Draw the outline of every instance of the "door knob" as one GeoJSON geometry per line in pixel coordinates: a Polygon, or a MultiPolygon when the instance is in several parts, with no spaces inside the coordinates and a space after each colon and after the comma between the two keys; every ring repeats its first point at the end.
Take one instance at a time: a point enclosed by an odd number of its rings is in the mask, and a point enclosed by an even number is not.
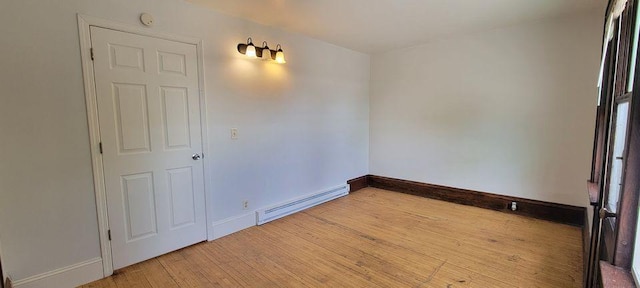
{"type": "Polygon", "coordinates": [[[193,160],[197,160],[201,159],[201,155],[197,153],[195,154],[193,154],[192,157],[193,160]]]}

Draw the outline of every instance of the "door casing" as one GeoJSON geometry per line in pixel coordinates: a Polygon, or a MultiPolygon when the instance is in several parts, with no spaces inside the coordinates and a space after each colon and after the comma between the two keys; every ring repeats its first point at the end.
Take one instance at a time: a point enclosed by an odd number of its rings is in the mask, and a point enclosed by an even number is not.
{"type": "Polygon", "coordinates": [[[211,187],[210,162],[207,132],[207,121],[204,73],[203,44],[202,40],[196,38],[167,34],[116,22],[87,15],[77,14],[80,43],[83,78],[89,133],[94,185],[101,252],[103,266],[104,278],[113,274],[113,266],[110,242],[108,232],[109,228],[102,156],[99,145],[101,138],[98,117],[97,97],[95,83],[95,78],[91,53],[91,42],[90,27],[93,26],[145,36],[196,45],[200,108],[200,120],[202,140],[204,175],[205,206],[207,237],[208,242],[213,240],[212,217],[212,197],[208,192],[211,187]]]}

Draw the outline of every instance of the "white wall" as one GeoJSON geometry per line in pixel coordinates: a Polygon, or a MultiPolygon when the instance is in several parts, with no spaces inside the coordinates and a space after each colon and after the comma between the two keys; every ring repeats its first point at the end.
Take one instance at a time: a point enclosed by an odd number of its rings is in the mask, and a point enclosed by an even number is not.
{"type": "Polygon", "coordinates": [[[204,49],[208,127],[212,184],[206,192],[213,195],[213,222],[242,214],[242,200],[247,199],[253,209],[343,183],[348,179],[368,174],[369,56],[302,36],[288,33],[203,9],[179,0],[68,0],[64,1],[8,0],[0,5],[0,153],[0,231],[6,272],[18,280],[100,256],[95,203],[81,67],[76,12],[137,26],[140,12],[149,12],[156,17],[156,26],[150,30],[204,39],[204,49]],[[258,43],[267,40],[272,47],[281,42],[287,56],[287,65],[267,64],[246,59],[235,51],[237,43],[245,41],[249,35],[258,43]],[[229,140],[230,127],[239,128],[239,140],[229,140]]]}
{"type": "Polygon", "coordinates": [[[589,177],[597,92],[596,85],[602,34],[602,12],[595,11],[588,14],[546,20],[446,39],[406,49],[402,49],[372,56],[370,131],[370,174],[385,176],[559,203],[587,206],[586,181],[589,177]]]}
{"type": "Polygon", "coordinates": [[[462,36],[373,56],[370,70],[369,56],[314,40],[199,8],[179,0],[70,0],[62,1],[8,0],[0,5],[0,165],[0,235],[6,272],[17,280],[100,257],[76,16],[76,12],[138,26],[138,14],[146,11],[157,17],[153,31],[196,37],[204,40],[205,74],[212,184],[207,191],[213,198],[213,222],[246,213],[241,200],[248,199],[252,209],[339,184],[357,176],[373,174],[581,206],[586,206],[585,182],[589,172],[595,108],[595,88],[601,36],[601,13],[544,21],[462,36]],[[287,65],[275,65],[245,59],[235,51],[235,45],[250,36],[258,43],[282,44],[288,59],[287,65]],[[230,127],[239,128],[240,140],[229,140],[230,127]]]}

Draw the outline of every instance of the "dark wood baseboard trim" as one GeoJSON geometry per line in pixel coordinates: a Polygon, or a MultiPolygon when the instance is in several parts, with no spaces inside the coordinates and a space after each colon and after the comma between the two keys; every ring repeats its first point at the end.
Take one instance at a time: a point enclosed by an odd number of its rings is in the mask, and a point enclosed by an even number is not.
{"type": "Polygon", "coordinates": [[[347,182],[350,186],[350,192],[354,192],[364,188],[369,187],[369,183],[368,178],[369,180],[369,175],[365,175],[360,177],[349,180],[347,182]]]}
{"type": "MultiPolygon", "coordinates": [[[[582,227],[586,224],[585,212],[586,208],[582,207],[567,205],[488,193],[470,190],[437,185],[373,175],[369,175],[349,180],[358,183],[357,189],[362,189],[361,185],[368,184],[367,186],[439,200],[515,214],[576,226],[582,227]],[[512,201],[517,203],[517,208],[514,212],[510,209],[512,201]],[[366,176],[366,180],[361,179],[366,176]]],[[[357,191],[352,188],[351,191],[357,191]]]]}

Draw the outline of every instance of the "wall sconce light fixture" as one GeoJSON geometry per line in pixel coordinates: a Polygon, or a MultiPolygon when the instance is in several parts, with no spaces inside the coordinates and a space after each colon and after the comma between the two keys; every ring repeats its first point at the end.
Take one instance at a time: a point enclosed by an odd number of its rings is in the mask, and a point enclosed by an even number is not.
{"type": "Polygon", "coordinates": [[[281,64],[286,63],[283,51],[280,44],[276,45],[276,50],[271,50],[268,46],[266,41],[263,40],[262,47],[256,47],[253,43],[251,38],[249,37],[246,44],[244,43],[239,43],[237,46],[237,50],[238,52],[247,56],[250,58],[259,58],[266,61],[274,61],[281,64]]]}

